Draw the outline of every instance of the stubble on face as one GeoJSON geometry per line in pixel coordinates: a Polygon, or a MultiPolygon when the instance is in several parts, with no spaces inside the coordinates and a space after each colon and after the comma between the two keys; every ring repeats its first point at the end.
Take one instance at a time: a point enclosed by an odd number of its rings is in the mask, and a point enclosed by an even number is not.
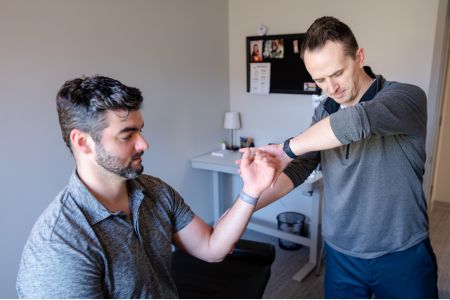
{"type": "Polygon", "coordinates": [[[112,173],[120,176],[127,179],[132,179],[136,178],[143,173],[144,168],[140,160],[144,152],[138,152],[132,156],[129,162],[125,161],[119,157],[113,155],[106,150],[101,143],[96,143],[96,162],[102,167],[106,170],[112,173]],[[137,164],[137,166],[133,166],[133,164],[137,164]]]}

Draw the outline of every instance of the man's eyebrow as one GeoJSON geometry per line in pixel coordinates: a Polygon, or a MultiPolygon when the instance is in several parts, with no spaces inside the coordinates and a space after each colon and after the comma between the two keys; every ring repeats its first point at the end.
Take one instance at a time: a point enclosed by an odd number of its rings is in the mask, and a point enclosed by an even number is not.
{"type": "Polygon", "coordinates": [[[342,69],[340,69],[336,71],[330,75],[324,77],[318,78],[313,78],[314,81],[321,80],[322,80],[326,77],[331,77],[342,71],[342,69]]]}
{"type": "Polygon", "coordinates": [[[323,78],[312,78],[314,81],[323,80],[323,78]]]}
{"type": "Polygon", "coordinates": [[[141,131],[144,126],[144,122],[140,128],[139,127],[135,127],[131,126],[132,127],[126,127],[120,130],[119,133],[119,134],[128,132],[132,132],[141,131]]]}
{"type": "Polygon", "coordinates": [[[340,69],[334,72],[334,73],[330,75],[330,77],[335,75],[343,71],[343,69],[340,69]]]}

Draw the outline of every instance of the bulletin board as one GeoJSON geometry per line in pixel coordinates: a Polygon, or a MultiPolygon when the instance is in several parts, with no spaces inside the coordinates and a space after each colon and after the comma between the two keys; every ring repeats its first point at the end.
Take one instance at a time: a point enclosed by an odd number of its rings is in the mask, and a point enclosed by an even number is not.
{"type": "Polygon", "coordinates": [[[259,36],[250,36],[246,38],[247,64],[247,92],[251,92],[251,86],[255,81],[253,70],[257,67],[269,66],[270,82],[269,93],[275,93],[298,94],[321,94],[321,90],[312,79],[306,69],[303,61],[300,56],[300,50],[305,34],[302,33],[298,34],[269,35],[259,36]]]}

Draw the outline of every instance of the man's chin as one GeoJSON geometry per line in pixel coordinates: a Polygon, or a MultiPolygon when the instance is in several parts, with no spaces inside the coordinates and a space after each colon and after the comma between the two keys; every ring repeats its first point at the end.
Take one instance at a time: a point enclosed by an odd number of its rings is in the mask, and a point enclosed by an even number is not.
{"type": "Polygon", "coordinates": [[[131,168],[131,167],[126,169],[122,171],[120,175],[125,178],[128,179],[134,179],[136,178],[143,173],[144,168],[141,164],[139,167],[131,168]]]}
{"type": "Polygon", "coordinates": [[[139,169],[137,170],[136,171],[137,174],[140,175],[143,173],[144,169],[145,168],[141,165],[139,169]]]}
{"type": "Polygon", "coordinates": [[[331,97],[333,99],[337,102],[343,104],[341,103],[345,103],[347,100],[347,98],[345,94],[343,93],[339,94],[336,94],[331,97]]]}

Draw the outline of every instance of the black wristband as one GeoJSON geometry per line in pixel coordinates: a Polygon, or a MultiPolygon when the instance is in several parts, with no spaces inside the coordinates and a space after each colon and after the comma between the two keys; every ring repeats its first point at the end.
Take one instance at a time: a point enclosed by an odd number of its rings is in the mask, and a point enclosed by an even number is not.
{"type": "Polygon", "coordinates": [[[291,139],[292,139],[292,137],[288,139],[284,142],[283,146],[283,150],[286,154],[288,156],[293,159],[294,159],[298,156],[296,155],[295,155],[291,149],[289,144],[291,139]]]}

